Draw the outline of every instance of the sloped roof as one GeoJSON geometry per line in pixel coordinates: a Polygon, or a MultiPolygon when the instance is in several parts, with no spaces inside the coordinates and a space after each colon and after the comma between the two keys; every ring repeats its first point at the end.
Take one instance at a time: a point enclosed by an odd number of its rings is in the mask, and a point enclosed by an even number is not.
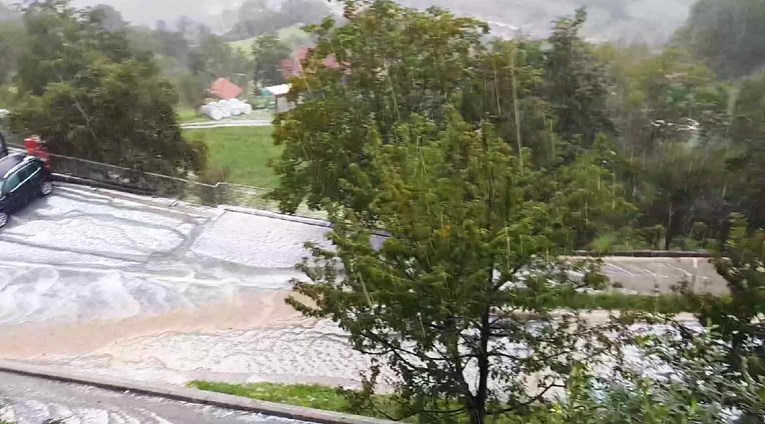
{"type": "Polygon", "coordinates": [[[229,100],[238,97],[244,90],[225,78],[220,78],[214,82],[208,90],[209,93],[223,100],[229,100]]]}
{"type": "MultiPolygon", "coordinates": [[[[302,63],[309,59],[314,49],[306,48],[304,47],[297,51],[294,58],[281,60],[280,63],[280,68],[285,79],[288,78],[302,75],[303,71],[302,63]]],[[[322,62],[323,66],[328,69],[339,69],[341,66],[334,54],[329,54],[322,62]]]]}

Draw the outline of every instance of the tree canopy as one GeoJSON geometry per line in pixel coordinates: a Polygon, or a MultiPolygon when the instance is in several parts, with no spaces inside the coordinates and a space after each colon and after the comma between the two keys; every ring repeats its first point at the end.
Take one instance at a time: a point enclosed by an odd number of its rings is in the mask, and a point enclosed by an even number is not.
{"type": "MultiPolygon", "coordinates": [[[[565,225],[564,208],[557,205],[565,196],[548,198],[537,173],[512,153],[512,148],[487,125],[477,130],[452,112],[443,131],[418,116],[396,128],[399,143],[384,145],[378,136],[367,153],[380,173],[380,185],[365,187],[372,195],[371,209],[386,232],[383,240],[372,235],[355,212],[346,210],[334,218],[333,249],[327,250],[314,246],[314,258],[301,267],[311,281],[296,283],[296,291],[311,300],[306,303],[291,297],[290,303],[310,316],[331,318],[349,333],[354,348],[381,359],[380,366],[390,366],[397,377],[386,381],[401,395],[403,417],[415,413],[428,422],[456,422],[455,417],[463,412],[474,423],[484,423],[487,417],[524,408],[555,387],[562,387],[580,354],[595,356],[609,345],[594,343],[597,330],[586,326],[576,313],[553,317],[544,300],[590,284],[570,282],[564,269],[579,269],[558,261],[571,229],[565,225]],[[543,370],[550,370],[530,390],[528,377],[543,370]],[[524,354],[512,347],[521,342],[524,354]],[[535,315],[532,327],[526,314],[535,315]]],[[[369,384],[377,380],[372,372],[369,384]]]]}
{"type": "Polygon", "coordinates": [[[376,358],[366,378],[367,395],[381,379],[393,387],[402,406],[399,417],[417,415],[421,422],[486,422],[487,417],[515,411],[523,416],[519,422],[560,423],[605,422],[719,422],[727,406],[741,407],[745,417],[756,416],[762,386],[758,369],[762,356],[757,287],[762,259],[762,234],[752,229],[762,224],[761,165],[765,96],[760,75],[734,83],[720,79],[713,64],[678,46],[655,53],[644,47],[595,46],[580,37],[585,11],[557,20],[547,40],[488,40],[486,24],[435,8],[419,12],[385,0],[346,3],[344,26],[330,19],[310,28],[318,42],[303,64],[305,74],[291,80],[296,109],[278,116],[273,140],[285,149],[274,165],[282,181],[272,195],[287,213],[302,203],[330,212],[332,247],[311,245],[312,256],[299,266],[309,279],[294,282],[297,294],[288,302],[307,316],[332,319],[349,334],[353,347],[376,358]],[[596,325],[585,324],[575,310],[551,311],[546,301],[572,294],[578,288],[598,288],[603,281],[595,263],[560,260],[574,249],[608,250],[623,246],[663,249],[712,249],[729,240],[715,265],[730,284],[731,298],[689,295],[708,330],[702,337],[672,334],[653,345],[638,336],[631,341],[675,367],[678,375],[665,380],[625,373],[606,381],[590,377],[592,363],[613,346],[596,325]],[[557,387],[567,390],[568,400],[549,408],[542,393],[557,387]],[[737,210],[754,221],[729,225],[726,217],[737,210]],[[568,278],[574,269],[581,276],[576,282],[568,278]],[[541,379],[531,386],[527,379],[532,375],[541,379]]]}
{"type": "Polygon", "coordinates": [[[252,48],[252,54],[255,65],[253,80],[254,81],[264,87],[281,84],[285,82],[285,78],[280,65],[283,60],[289,60],[292,54],[290,48],[282,42],[277,36],[271,35],[264,35],[257,38],[254,42],[252,48]]]}
{"type": "Polygon", "coordinates": [[[762,24],[765,20],[765,4],[759,0],[699,0],[693,6],[687,26],[678,33],[677,40],[680,44],[685,45],[721,76],[727,78],[735,78],[749,75],[765,66],[765,28],[762,24]]]}
{"type": "Polygon", "coordinates": [[[33,4],[24,10],[25,49],[19,53],[18,90],[25,94],[24,102],[14,113],[11,124],[18,132],[43,136],[51,152],[174,175],[204,168],[207,150],[201,145],[189,143],[182,139],[176,119],[174,107],[178,100],[176,92],[170,83],[160,77],[152,57],[132,50],[124,33],[105,29],[100,11],[72,9],[65,1],[52,0],[33,4]]]}

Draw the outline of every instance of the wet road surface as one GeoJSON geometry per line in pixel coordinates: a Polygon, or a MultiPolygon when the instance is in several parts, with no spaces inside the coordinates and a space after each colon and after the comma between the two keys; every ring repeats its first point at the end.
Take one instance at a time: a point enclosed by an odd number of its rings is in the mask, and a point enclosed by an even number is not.
{"type": "MultiPolygon", "coordinates": [[[[265,214],[186,205],[166,199],[156,199],[73,186],[58,186],[52,196],[39,200],[11,218],[9,225],[0,231],[0,358],[158,383],[183,384],[194,379],[246,382],[263,381],[358,386],[361,372],[368,369],[368,359],[349,348],[344,334],[333,324],[303,318],[284,303],[292,278],[300,277],[293,267],[308,254],[303,246],[306,241],[325,243],[326,225],[265,214]]],[[[710,264],[702,259],[615,258],[608,261],[605,272],[623,283],[624,287],[643,292],[665,291],[683,279],[720,288],[710,264]]]]}
{"type": "Polygon", "coordinates": [[[251,413],[232,411],[214,407],[142,396],[124,392],[116,392],[73,384],[55,382],[0,372],[0,419],[19,424],[41,424],[49,420],[60,420],[64,424],[144,424],[149,423],[182,424],[247,423],[264,424],[300,424],[301,422],[251,413]]]}

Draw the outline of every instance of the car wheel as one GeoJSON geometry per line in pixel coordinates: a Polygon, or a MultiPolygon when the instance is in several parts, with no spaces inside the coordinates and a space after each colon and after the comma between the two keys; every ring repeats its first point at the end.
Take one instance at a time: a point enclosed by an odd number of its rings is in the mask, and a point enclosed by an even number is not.
{"type": "Polygon", "coordinates": [[[43,182],[40,188],[40,192],[43,196],[47,196],[48,195],[53,191],[53,183],[50,181],[47,181],[43,182]]]}
{"type": "Polygon", "coordinates": [[[4,227],[8,223],[9,217],[9,215],[8,214],[4,212],[0,212],[0,228],[4,227]]]}

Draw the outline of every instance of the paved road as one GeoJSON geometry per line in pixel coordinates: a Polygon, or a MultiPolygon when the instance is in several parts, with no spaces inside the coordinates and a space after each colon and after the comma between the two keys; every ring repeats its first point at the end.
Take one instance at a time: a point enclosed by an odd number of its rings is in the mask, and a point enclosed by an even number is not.
{"type": "Polygon", "coordinates": [[[172,401],[127,393],[119,393],[91,387],[50,381],[0,372],[0,419],[20,424],[41,424],[49,420],[62,420],[62,424],[140,424],[153,423],[172,424],[254,423],[261,424],[300,424],[301,422],[256,414],[226,410],[214,407],[172,401]]]}
{"type": "Polygon", "coordinates": [[[258,119],[256,120],[246,120],[214,121],[201,122],[182,124],[180,128],[187,129],[203,129],[218,128],[241,127],[261,127],[272,126],[273,124],[271,120],[266,120],[258,119]]]}

